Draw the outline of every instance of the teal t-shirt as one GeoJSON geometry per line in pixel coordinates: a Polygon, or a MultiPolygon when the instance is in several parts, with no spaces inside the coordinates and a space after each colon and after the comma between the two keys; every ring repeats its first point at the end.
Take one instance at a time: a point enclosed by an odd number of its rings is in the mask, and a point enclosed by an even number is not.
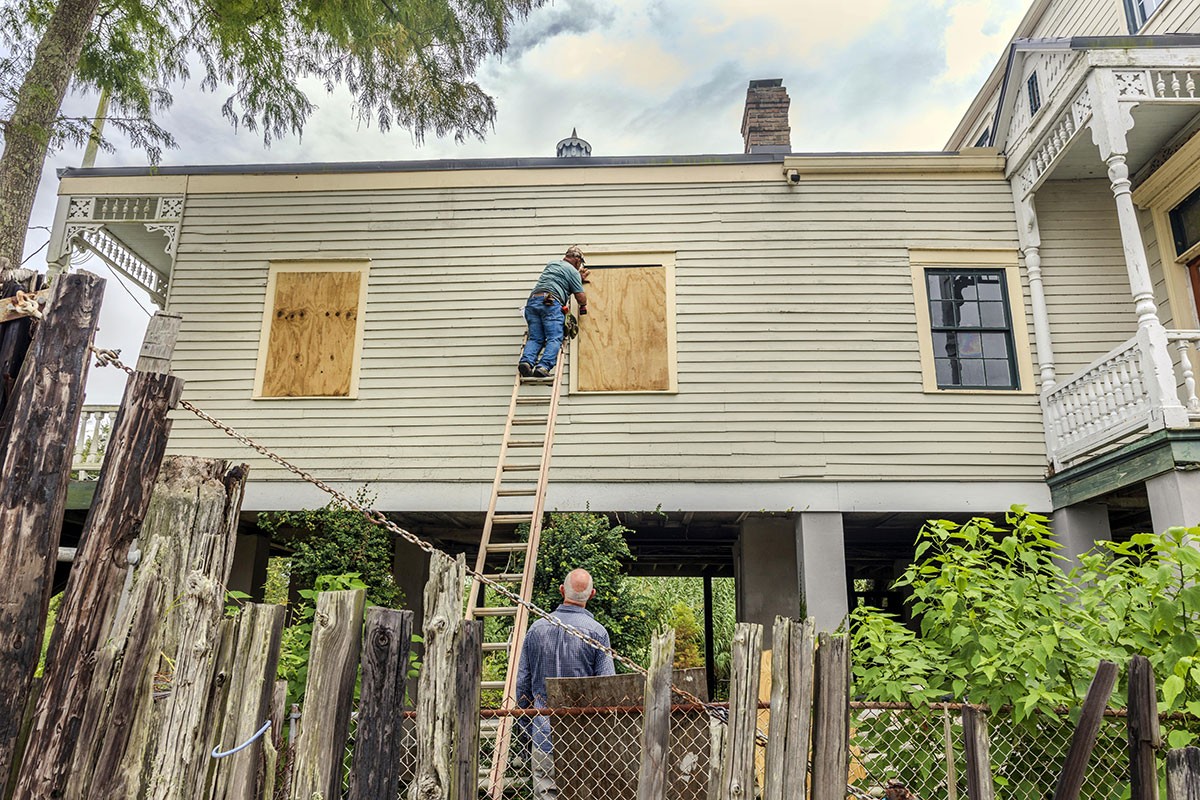
{"type": "Polygon", "coordinates": [[[531,293],[550,291],[561,303],[566,304],[572,294],[583,291],[582,280],[578,271],[569,263],[565,261],[560,260],[550,262],[543,271],[531,293]]]}

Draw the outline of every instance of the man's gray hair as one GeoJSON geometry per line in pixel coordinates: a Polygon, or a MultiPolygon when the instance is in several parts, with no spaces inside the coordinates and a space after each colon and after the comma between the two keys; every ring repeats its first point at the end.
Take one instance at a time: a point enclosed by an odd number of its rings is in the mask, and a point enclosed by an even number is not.
{"type": "Polygon", "coordinates": [[[585,603],[590,599],[594,587],[592,576],[583,569],[575,570],[568,574],[562,585],[563,592],[565,598],[578,603],[585,603]],[[581,589],[577,588],[578,584],[572,581],[572,577],[577,572],[581,572],[587,576],[587,581],[585,586],[581,589]]]}

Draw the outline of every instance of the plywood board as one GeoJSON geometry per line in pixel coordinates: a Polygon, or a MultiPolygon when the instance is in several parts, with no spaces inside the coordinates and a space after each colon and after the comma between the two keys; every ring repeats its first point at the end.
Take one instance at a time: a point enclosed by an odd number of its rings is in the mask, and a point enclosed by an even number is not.
{"type": "Polygon", "coordinates": [[[593,268],[587,288],[589,313],[580,323],[578,391],[670,391],[670,375],[666,289],[666,268],[659,266],[593,268]]]}
{"type": "Polygon", "coordinates": [[[348,396],[350,392],[362,276],[358,271],[312,272],[282,271],[276,275],[273,309],[270,320],[271,328],[262,391],[264,397],[348,396]]]}

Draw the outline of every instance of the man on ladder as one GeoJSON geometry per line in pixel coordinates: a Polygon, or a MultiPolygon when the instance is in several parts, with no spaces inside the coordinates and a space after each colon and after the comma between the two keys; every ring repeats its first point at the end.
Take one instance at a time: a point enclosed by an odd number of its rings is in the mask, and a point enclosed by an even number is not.
{"type": "Polygon", "coordinates": [[[528,339],[518,365],[518,370],[523,377],[548,378],[553,370],[563,343],[564,333],[564,318],[572,294],[578,303],[580,316],[587,313],[587,299],[582,287],[589,271],[584,267],[585,259],[579,246],[571,246],[561,260],[552,261],[544,268],[525,306],[524,313],[528,328],[528,339]]]}

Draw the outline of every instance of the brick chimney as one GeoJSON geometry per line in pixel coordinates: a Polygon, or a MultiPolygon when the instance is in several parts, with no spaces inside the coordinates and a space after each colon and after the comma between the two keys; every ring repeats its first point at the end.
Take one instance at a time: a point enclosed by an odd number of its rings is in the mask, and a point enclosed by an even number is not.
{"type": "Polygon", "coordinates": [[[745,153],[791,153],[789,120],[788,116],[790,100],[781,78],[749,81],[741,130],[745,144],[745,153]]]}

